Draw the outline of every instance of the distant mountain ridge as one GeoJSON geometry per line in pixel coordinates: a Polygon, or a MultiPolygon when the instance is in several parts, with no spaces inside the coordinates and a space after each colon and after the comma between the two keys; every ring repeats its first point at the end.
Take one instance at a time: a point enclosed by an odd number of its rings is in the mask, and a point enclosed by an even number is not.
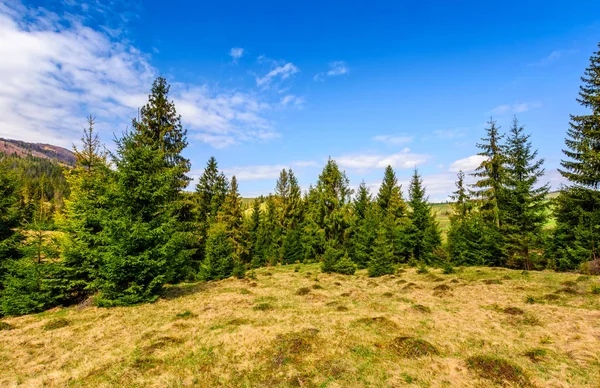
{"type": "Polygon", "coordinates": [[[16,155],[20,157],[32,156],[52,160],[67,165],[74,166],[76,162],[75,154],[71,151],[65,148],[43,143],[31,143],[18,140],[0,138],[0,153],[3,153],[7,155],[16,155]]]}

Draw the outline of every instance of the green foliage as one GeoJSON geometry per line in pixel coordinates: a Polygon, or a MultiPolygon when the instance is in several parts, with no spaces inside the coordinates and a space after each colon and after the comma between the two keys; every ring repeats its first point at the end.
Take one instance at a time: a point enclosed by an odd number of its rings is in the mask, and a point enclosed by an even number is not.
{"type": "Polygon", "coordinates": [[[58,254],[56,248],[57,243],[41,229],[40,221],[37,221],[27,239],[21,244],[20,248],[22,257],[18,259],[13,259],[6,261],[4,266],[6,271],[3,281],[3,289],[0,294],[0,308],[3,315],[20,315],[42,311],[53,306],[64,297],[56,280],[59,265],[56,261],[58,254]]]}
{"type": "Polygon", "coordinates": [[[343,255],[335,264],[333,268],[333,272],[345,275],[353,275],[357,269],[356,265],[347,255],[343,255]]]}
{"type": "Polygon", "coordinates": [[[485,221],[500,226],[500,206],[502,191],[502,187],[504,176],[504,156],[501,141],[504,135],[500,134],[499,129],[496,125],[496,121],[490,119],[489,126],[486,130],[487,137],[481,139],[483,143],[478,143],[476,146],[482,150],[478,155],[484,158],[480,165],[472,175],[478,179],[474,186],[475,190],[471,191],[471,195],[479,200],[479,209],[485,221]]]}
{"type": "Polygon", "coordinates": [[[409,203],[411,208],[410,217],[411,221],[410,234],[412,253],[414,260],[429,263],[433,262],[433,250],[441,245],[441,236],[437,222],[434,215],[432,214],[431,207],[425,194],[425,190],[422,184],[422,179],[415,168],[409,189],[410,199],[409,203]]]}
{"type": "Polygon", "coordinates": [[[523,134],[524,129],[515,116],[506,145],[506,159],[505,178],[501,219],[502,232],[506,245],[505,249],[513,266],[531,268],[531,250],[542,245],[541,237],[543,228],[547,221],[547,213],[548,203],[546,199],[549,189],[549,184],[539,187],[538,181],[544,174],[543,166],[544,159],[536,160],[537,151],[533,151],[528,135],[523,134]]]}
{"type": "Polygon", "coordinates": [[[289,230],[284,239],[282,253],[282,260],[283,264],[291,264],[302,261],[304,257],[304,248],[302,243],[300,230],[296,228],[296,229],[289,230]]]}
{"type": "Polygon", "coordinates": [[[358,189],[357,194],[353,202],[352,207],[353,214],[352,221],[352,225],[350,229],[350,242],[349,247],[350,255],[359,268],[366,268],[372,256],[374,243],[379,225],[379,217],[376,206],[372,201],[370,193],[364,182],[362,182],[358,189]]]}
{"type": "Polygon", "coordinates": [[[179,269],[188,266],[191,254],[189,234],[183,230],[179,215],[183,202],[182,190],[188,185],[190,179],[185,175],[189,170],[189,161],[180,155],[187,144],[185,137],[186,132],[182,128],[174,106],[166,97],[169,89],[164,79],[159,77],[153,85],[148,104],[141,111],[141,121],[134,120],[132,131],[124,134],[117,142],[117,150],[114,162],[116,166],[116,185],[110,217],[106,226],[107,245],[101,265],[99,286],[102,303],[106,305],[131,304],[154,300],[158,297],[164,283],[175,279],[179,269]]]}
{"type": "Polygon", "coordinates": [[[102,254],[103,248],[106,244],[104,230],[106,221],[109,217],[111,206],[111,194],[114,189],[114,173],[109,167],[106,154],[97,136],[93,131],[94,119],[90,116],[88,120],[88,128],[84,132],[81,142],[81,149],[74,147],[74,151],[76,158],[76,165],[67,175],[71,193],[70,198],[65,201],[65,213],[61,225],[65,235],[62,245],[62,272],[61,280],[71,297],[72,302],[79,302],[95,291],[99,270],[102,260],[102,254]]]}
{"type": "Polygon", "coordinates": [[[394,273],[394,268],[393,264],[395,260],[394,255],[393,243],[388,237],[384,228],[380,228],[377,232],[377,236],[374,242],[372,257],[368,265],[368,273],[370,277],[376,277],[394,273]]]}
{"type": "Polygon", "coordinates": [[[228,278],[233,275],[234,268],[236,263],[234,259],[234,247],[227,231],[225,224],[221,223],[214,223],[209,229],[204,262],[200,274],[200,278],[204,280],[216,280],[228,278]]]}
{"type": "Polygon", "coordinates": [[[339,260],[344,256],[344,252],[342,250],[338,249],[331,245],[328,245],[323,256],[323,260],[321,268],[323,273],[331,273],[336,272],[336,266],[339,260]]]}

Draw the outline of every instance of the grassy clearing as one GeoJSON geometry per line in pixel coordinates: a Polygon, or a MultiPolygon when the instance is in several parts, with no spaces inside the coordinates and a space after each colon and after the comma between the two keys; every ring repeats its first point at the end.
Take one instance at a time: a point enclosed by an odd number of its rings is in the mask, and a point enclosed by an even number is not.
{"type": "Polygon", "coordinates": [[[23,317],[3,319],[0,325],[0,386],[66,386],[173,387],[190,386],[267,387],[281,386],[326,387],[452,386],[477,387],[494,385],[553,387],[581,386],[597,387],[600,380],[600,297],[592,291],[600,285],[598,278],[548,272],[523,272],[497,268],[466,268],[445,276],[439,269],[418,275],[413,268],[384,278],[370,279],[363,270],[352,276],[319,274],[318,265],[300,265],[256,270],[256,279],[189,284],[170,287],[166,295],[154,304],[106,309],[82,305],[23,317]]]}

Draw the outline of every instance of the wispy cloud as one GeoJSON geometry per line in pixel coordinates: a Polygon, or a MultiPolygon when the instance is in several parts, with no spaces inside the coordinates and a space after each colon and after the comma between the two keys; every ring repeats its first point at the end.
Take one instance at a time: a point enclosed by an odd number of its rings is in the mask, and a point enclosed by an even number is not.
{"type": "Polygon", "coordinates": [[[529,64],[529,66],[545,66],[553,63],[559,60],[576,52],[576,50],[555,50],[551,52],[551,53],[537,61],[529,64]]]}
{"type": "Polygon", "coordinates": [[[313,78],[316,81],[323,81],[325,76],[338,76],[343,75],[349,73],[350,69],[345,61],[335,61],[329,63],[329,70],[326,72],[321,72],[316,74],[313,78]]]}
{"type": "Polygon", "coordinates": [[[304,103],[305,103],[305,98],[289,94],[281,98],[280,102],[280,106],[284,107],[291,106],[298,108],[302,108],[304,103]]]}
{"type": "Polygon", "coordinates": [[[542,104],[539,102],[525,102],[523,103],[505,104],[496,106],[495,108],[491,110],[491,113],[499,115],[510,113],[511,114],[521,113],[529,111],[536,108],[542,107],[542,104]]]}
{"type": "Polygon", "coordinates": [[[457,129],[444,129],[442,130],[437,130],[433,131],[433,133],[436,138],[443,139],[453,139],[462,137],[466,134],[463,130],[457,129]]]}
{"type": "Polygon", "coordinates": [[[336,62],[331,62],[329,65],[330,69],[327,73],[328,76],[337,76],[341,75],[346,74],[349,72],[349,68],[346,63],[345,61],[334,61],[336,62]]]}
{"type": "Polygon", "coordinates": [[[361,154],[355,154],[345,155],[335,158],[339,165],[346,168],[362,169],[383,168],[389,165],[395,168],[404,169],[413,168],[424,163],[430,158],[429,155],[413,153],[407,147],[400,152],[392,154],[375,154],[371,153],[361,154]]]}
{"type": "Polygon", "coordinates": [[[298,161],[297,162],[293,162],[287,165],[283,164],[267,165],[236,166],[223,169],[224,173],[229,176],[235,175],[238,180],[243,181],[265,180],[270,179],[277,179],[280,173],[283,169],[312,167],[319,166],[315,161],[298,161]]]}
{"type": "Polygon", "coordinates": [[[464,172],[471,172],[475,170],[485,159],[485,157],[480,155],[473,155],[468,157],[454,161],[450,166],[449,169],[450,172],[458,172],[462,170],[464,172]]]}
{"type": "Polygon", "coordinates": [[[239,60],[244,54],[245,50],[242,48],[234,47],[236,48],[231,48],[229,55],[233,58],[232,59],[233,63],[237,63],[239,60]]]}
{"type": "Polygon", "coordinates": [[[256,82],[257,86],[262,87],[269,85],[273,79],[279,77],[282,79],[286,79],[299,72],[299,70],[293,63],[289,62],[282,65],[276,67],[265,75],[266,76],[256,78],[256,82]]]}
{"type": "MultiPolygon", "coordinates": [[[[158,71],[148,63],[149,55],[136,48],[116,30],[106,27],[94,29],[84,24],[81,18],[28,8],[18,3],[0,3],[0,109],[0,137],[15,138],[27,141],[44,141],[67,147],[78,138],[86,116],[90,113],[97,117],[97,130],[107,139],[125,129],[131,118],[146,101],[149,88],[158,71]]],[[[280,97],[223,89],[217,86],[172,82],[171,95],[192,139],[197,139],[216,147],[222,147],[243,142],[267,140],[279,136],[272,121],[267,118],[272,106],[279,104],[280,97]]],[[[284,78],[296,71],[295,66],[290,64],[270,73],[265,82],[278,75],[284,78]]],[[[233,58],[242,56],[244,52],[234,48],[231,52],[233,58]]]]}
{"type": "Polygon", "coordinates": [[[415,137],[411,136],[403,135],[400,136],[384,135],[373,136],[372,139],[373,141],[382,142],[390,144],[398,145],[403,144],[407,144],[413,141],[415,137]]]}

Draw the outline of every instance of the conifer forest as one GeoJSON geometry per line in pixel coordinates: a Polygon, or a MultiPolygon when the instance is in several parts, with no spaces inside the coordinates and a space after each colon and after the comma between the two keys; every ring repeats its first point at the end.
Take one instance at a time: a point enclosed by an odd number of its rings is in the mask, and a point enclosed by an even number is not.
{"type": "MultiPolygon", "coordinates": [[[[154,331],[130,346],[134,353],[120,353],[97,370],[79,365],[76,372],[24,372],[2,351],[2,361],[12,373],[0,378],[0,385],[17,386],[21,380],[32,386],[394,386],[402,384],[421,386],[596,386],[600,380],[600,282],[600,44],[582,73],[579,95],[572,95],[582,107],[565,130],[559,173],[569,183],[552,189],[545,175],[544,161],[518,114],[508,123],[490,118],[477,143],[482,162],[474,172],[459,172],[445,210],[435,210],[420,171],[415,167],[408,187],[402,186],[392,165],[385,168],[377,191],[363,182],[352,182],[334,158],[329,158],[310,186],[301,188],[293,168],[282,169],[270,195],[242,199],[236,175],[227,176],[210,154],[198,179],[191,184],[191,162],[182,155],[190,141],[165,77],[157,77],[149,88],[147,100],[128,128],[116,129],[115,143],[106,148],[97,134],[98,121],[92,114],[73,149],[74,164],[27,154],[5,153],[0,156],[0,284],[1,346],[21,349],[13,336],[23,326],[22,341],[33,348],[36,336],[31,331],[89,330],[95,325],[114,325],[115,313],[126,321],[141,313],[154,331]],[[198,339],[220,335],[221,340],[200,346],[187,337],[192,322],[215,315],[221,303],[234,318],[218,315],[198,339]],[[268,320],[287,327],[287,333],[274,331],[263,351],[251,340],[268,320]],[[362,311],[341,329],[336,331],[325,323],[353,308],[362,311]],[[497,334],[475,339],[485,316],[496,316],[497,334]],[[461,358],[465,358],[428,373],[424,359],[461,358]],[[518,343],[493,348],[505,339],[530,336],[537,341],[520,350],[518,343]],[[407,319],[389,309],[394,303],[402,304],[407,319]],[[459,318],[460,305],[478,310],[459,318]],[[441,212],[450,219],[448,227],[440,227],[441,212]],[[339,353],[320,349],[323,340],[339,353]],[[481,287],[462,297],[460,293],[474,286],[481,287]],[[579,333],[557,332],[559,326],[579,333]],[[171,329],[168,337],[156,334],[171,329]]],[[[33,365],[25,350],[18,350],[25,369],[33,365]]],[[[67,359],[52,369],[71,368],[67,359]]]]}

